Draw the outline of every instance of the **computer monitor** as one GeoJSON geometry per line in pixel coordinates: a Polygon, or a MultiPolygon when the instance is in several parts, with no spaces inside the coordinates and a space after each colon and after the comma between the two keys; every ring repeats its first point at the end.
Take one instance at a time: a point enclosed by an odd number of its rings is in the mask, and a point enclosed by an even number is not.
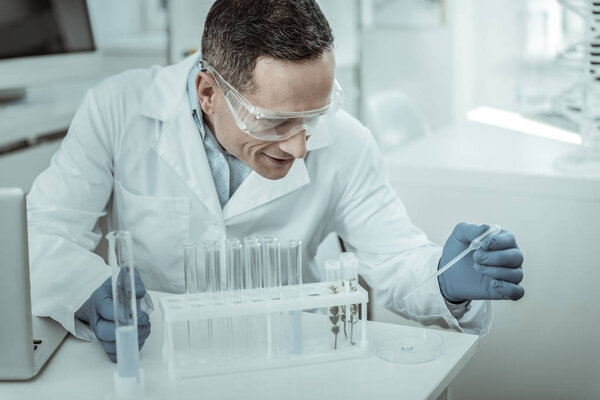
{"type": "Polygon", "coordinates": [[[1,0],[0,5],[0,100],[6,101],[24,96],[27,87],[94,74],[100,71],[101,61],[95,45],[90,17],[86,0],[1,0]]]}

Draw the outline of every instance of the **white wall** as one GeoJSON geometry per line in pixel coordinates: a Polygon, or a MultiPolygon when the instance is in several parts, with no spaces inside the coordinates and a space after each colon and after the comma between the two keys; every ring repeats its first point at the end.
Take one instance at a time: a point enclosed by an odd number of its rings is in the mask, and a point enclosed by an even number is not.
{"type": "MultiPolygon", "coordinates": [[[[453,95],[454,56],[453,51],[453,33],[450,21],[415,26],[400,24],[396,26],[378,25],[375,20],[371,26],[366,21],[362,30],[361,47],[361,82],[363,110],[371,95],[380,91],[397,90],[406,94],[414,101],[432,127],[438,127],[451,122],[453,117],[452,103],[453,95]]],[[[397,12],[404,12],[401,7],[397,12]]],[[[368,124],[368,118],[364,120],[368,124]]]]}

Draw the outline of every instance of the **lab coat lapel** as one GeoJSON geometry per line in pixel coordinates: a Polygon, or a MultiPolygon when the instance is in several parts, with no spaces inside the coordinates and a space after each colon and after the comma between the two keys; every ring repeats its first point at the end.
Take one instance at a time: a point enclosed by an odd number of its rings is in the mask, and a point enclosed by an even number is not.
{"type": "Polygon", "coordinates": [[[154,151],[175,171],[207,208],[210,213],[218,219],[222,220],[222,213],[202,140],[194,121],[191,112],[187,99],[187,76],[197,59],[197,55],[192,55],[179,63],[158,69],[152,82],[144,94],[140,106],[140,114],[161,121],[159,133],[153,146],[154,151]]]}
{"type": "Polygon", "coordinates": [[[156,152],[183,180],[206,207],[210,213],[220,220],[222,216],[221,208],[201,136],[189,111],[189,107],[185,102],[178,112],[166,122],[162,124],[163,128],[153,147],[156,152]]]}
{"type": "MultiPolygon", "coordinates": [[[[261,176],[253,171],[244,181],[229,200],[223,209],[223,215],[226,220],[234,217],[259,206],[267,203],[294,191],[310,183],[310,177],[303,158],[295,161],[287,175],[283,178],[279,180],[270,180],[261,176]]],[[[329,146],[332,142],[327,126],[323,126],[318,133],[312,135],[307,144],[307,150],[310,152],[329,146]]]]}
{"type": "Polygon", "coordinates": [[[253,171],[244,181],[223,208],[223,215],[226,220],[234,217],[247,211],[274,200],[302,187],[310,183],[310,178],[303,159],[300,159],[295,161],[287,175],[283,178],[278,180],[270,180],[253,171]]]}

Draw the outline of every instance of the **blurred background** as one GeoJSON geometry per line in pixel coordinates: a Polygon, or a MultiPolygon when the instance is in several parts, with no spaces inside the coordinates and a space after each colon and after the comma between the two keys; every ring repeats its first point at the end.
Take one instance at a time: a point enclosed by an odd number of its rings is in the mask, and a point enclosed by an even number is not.
{"type": "MultiPolygon", "coordinates": [[[[516,303],[495,302],[492,332],[481,341],[478,352],[453,383],[454,399],[597,399],[599,395],[600,347],[597,340],[597,322],[600,318],[599,263],[595,247],[600,236],[600,158],[598,74],[600,51],[597,2],[552,0],[318,0],[334,31],[336,43],[336,75],[346,94],[345,109],[369,127],[380,145],[391,181],[415,222],[435,242],[443,244],[457,222],[497,223],[515,233],[525,256],[525,298],[516,303]]],[[[26,191],[56,151],[85,92],[106,77],[128,69],[176,63],[199,48],[204,19],[212,0],[1,0],[0,5],[0,186],[17,186],[26,191]]],[[[373,305],[370,317],[380,321],[411,324],[388,310],[373,305]]],[[[333,235],[318,256],[324,258],[338,245],[333,235]]]]}

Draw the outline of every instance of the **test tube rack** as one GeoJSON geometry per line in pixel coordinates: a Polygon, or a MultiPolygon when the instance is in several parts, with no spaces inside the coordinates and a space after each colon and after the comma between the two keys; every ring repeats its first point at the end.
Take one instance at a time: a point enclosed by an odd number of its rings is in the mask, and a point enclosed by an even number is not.
{"type": "Polygon", "coordinates": [[[320,282],[309,284],[283,286],[275,288],[247,289],[234,292],[223,292],[217,298],[214,293],[199,293],[166,295],[159,300],[163,321],[163,359],[172,380],[261,369],[276,368],[363,357],[368,353],[366,327],[368,294],[361,286],[350,292],[342,282],[320,282]],[[351,304],[356,315],[351,327],[345,326],[345,317],[349,314],[351,304]],[[292,350],[291,342],[296,342],[301,334],[301,351],[292,350]],[[218,332],[218,326],[229,328],[218,332]],[[348,331],[353,331],[348,340],[348,331]]]}

